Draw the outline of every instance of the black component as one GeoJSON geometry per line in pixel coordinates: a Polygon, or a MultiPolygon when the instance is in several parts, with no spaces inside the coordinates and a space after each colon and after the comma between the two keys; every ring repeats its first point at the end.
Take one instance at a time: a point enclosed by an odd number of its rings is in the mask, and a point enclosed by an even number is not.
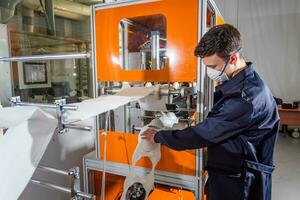
{"type": "Polygon", "coordinates": [[[166,107],[168,111],[177,111],[178,109],[178,105],[174,104],[166,104],[166,107]]]}
{"type": "Polygon", "coordinates": [[[299,107],[299,102],[293,102],[293,107],[294,109],[298,109],[299,107]]]}
{"type": "Polygon", "coordinates": [[[282,106],[283,109],[297,109],[298,107],[298,102],[294,102],[293,104],[287,103],[283,103],[282,106]]]}
{"type": "Polygon", "coordinates": [[[126,193],[126,200],[145,200],[146,198],[146,190],[145,190],[143,185],[141,183],[137,182],[136,182],[132,184],[128,189],[126,193]]]}
{"type": "Polygon", "coordinates": [[[275,100],[277,105],[282,105],[283,104],[283,100],[279,98],[275,97],[274,98],[275,100]]]}
{"type": "Polygon", "coordinates": [[[292,109],[293,107],[293,105],[289,103],[283,103],[282,106],[283,109],[292,109]]]}

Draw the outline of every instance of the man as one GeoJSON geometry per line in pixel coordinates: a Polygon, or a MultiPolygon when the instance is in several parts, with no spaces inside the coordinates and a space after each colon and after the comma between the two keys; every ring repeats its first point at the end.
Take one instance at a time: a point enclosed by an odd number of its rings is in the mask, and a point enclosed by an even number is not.
{"type": "Polygon", "coordinates": [[[225,24],[213,27],[202,38],[195,51],[195,55],[201,57],[207,68],[207,73],[210,78],[218,82],[214,96],[214,106],[204,121],[195,126],[180,130],[168,130],[156,132],[154,129],[149,129],[142,134],[142,137],[151,141],[156,142],[176,150],[194,149],[199,148],[208,147],[208,158],[206,168],[209,174],[208,185],[208,200],[271,200],[271,174],[274,170],[273,159],[273,153],[279,127],[279,118],[276,104],[270,91],[263,81],[255,71],[251,63],[246,63],[240,54],[241,46],[240,32],[231,25],[225,24]]]}

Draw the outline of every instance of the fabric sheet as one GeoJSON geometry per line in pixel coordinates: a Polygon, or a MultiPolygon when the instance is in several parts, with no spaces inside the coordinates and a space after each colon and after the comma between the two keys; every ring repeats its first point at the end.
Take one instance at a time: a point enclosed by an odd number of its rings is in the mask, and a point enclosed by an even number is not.
{"type": "MultiPolygon", "coordinates": [[[[140,134],[139,137],[138,144],[132,157],[132,164],[128,175],[125,180],[123,188],[123,194],[122,192],[121,200],[137,199],[141,199],[146,200],[151,191],[154,189],[154,172],[155,168],[161,157],[160,144],[150,142],[144,139],[141,139],[140,134]],[[150,173],[144,173],[143,176],[138,176],[136,173],[136,167],[135,169],[136,163],[143,157],[148,157],[152,163],[152,167],[150,173]],[[139,188],[135,185],[140,185],[140,188],[139,188]]],[[[158,119],[153,119],[150,124],[142,128],[141,133],[147,130],[150,126],[152,127],[163,128],[162,122],[158,119]]]]}
{"type": "Polygon", "coordinates": [[[52,137],[57,125],[57,120],[40,109],[32,107],[13,107],[0,109],[0,127],[6,127],[8,129],[4,136],[0,139],[0,158],[1,162],[0,167],[0,178],[1,182],[0,193],[0,199],[12,200],[16,200],[22,192],[28,183],[43,155],[52,137]]]}
{"type": "MultiPolygon", "coordinates": [[[[0,190],[0,199],[11,200],[16,200],[20,195],[30,180],[44,153],[54,133],[57,126],[57,120],[55,110],[42,109],[30,106],[12,107],[0,108],[0,129],[3,128],[8,129],[3,137],[0,137],[0,158],[1,162],[0,167],[0,179],[1,183],[0,190]]],[[[149,95],[155,90],[152,88],[141,88],[126,88],[116,95],[105,96],[101,96],[97,98],[84,101],[80,103],[72,104],[78,106],[78,110],[74,111],[67,111],[68,121],[73,122],[84,120],[124,105],[132,101],[136,101],[149,95]]]]}
{"type": "Polygon", "coordinates": [[[70,111],[72,110],[67,111],[68,121],[70,122],[74,122],[84,120],[97,115],[117,108],[120,106],[125,105],[130,102],[137,101],[148,96],[152,93],[154,92],[154,87],[145,88],[143,87],[131,87],[133,88],[128,88],[124,89],[115,95],[109,95],[105,96],[105,95],[100,96],[97,98],[84,101],[80,103],[70,104],[78,106],[78,109],[75,111],[70,111]]]}
{"type": "Polygon", "coordinates": [[[161,157],[161,145],[158,143],[154,143],[147,140],[141,138],[141,134],[145,131],[150,128],[155,129],[158,131],[163,129],[167,129],[180,128],[180,125],[178,123],[178,119],[175,114],[170,112],[166,114],[162,112],[163,116],[158,119],[154,119],[147,125],[142,128],[139,135],[138,139],[138,143],[132,157],[131,165],[129,173],[126,178],[123,187],[123,191],[122,195],[121,200],[140,199],[146,200],[151,191],[154,189],[154,172],[155,168],[161,157]],[[142,176],[137,175],[136,168],[136,163],[143,157],[148,157],[152,164],[151,171],[148,173],[144,172],[142,176]]]}

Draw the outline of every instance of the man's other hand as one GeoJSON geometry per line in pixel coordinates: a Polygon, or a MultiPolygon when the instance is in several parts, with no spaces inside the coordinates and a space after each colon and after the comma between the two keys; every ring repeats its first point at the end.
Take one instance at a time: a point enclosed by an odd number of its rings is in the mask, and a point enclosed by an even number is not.
{"type": "Polygon", "coordinates": [[[154,143],[155,143],[154,138],[154,137],[157,132],[157,130],[150,128],[148,129],[142,133],[141,134],[141,138],[144,139],[145,139],[154,143]]]}

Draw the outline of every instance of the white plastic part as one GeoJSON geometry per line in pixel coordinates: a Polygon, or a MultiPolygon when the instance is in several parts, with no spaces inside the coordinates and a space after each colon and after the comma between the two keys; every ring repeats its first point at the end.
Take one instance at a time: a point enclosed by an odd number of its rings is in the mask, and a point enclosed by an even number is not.
{"type": "Polygon", "coordinates": [[[157,129],[162,128],[163,128],[163,125],[160,120],[156,119],[155,119],[151,121],[151,123],[144,127],[142,129],[139,136],[138,140],[138,144],[132,157],[132,165],[128,175],[125,180],[123,188],[123,192],[124,191],[122,195],[121,200],[130,200],[126,198],[126,195],[129,188],[134,184],[138,183],[142,185],[144,190],[145,190],[146,194],[144,199],[148,199],[147,198],[150,193],[154,188],[154,170],[161,157],[161,153],[160,149],[161,145],[157,143],[150,142],[147,140],[143,139],[140,137],[141,133],[142,133],[151,127],[151,128],[156,127],[157,129]],[[150,173],[146,173],[142,176],[140,176],[136,175],[136,169],[135,167],[136,163],[143,157],[148,157],[152,163],[152,167],[150,173]]]}
{"type": "Polygon", "coordinates": [[[179,121],[175,114],[172,112],[168,112],[166,115],[164,112],[160,112],[162,113],[162,116],[159,118],[161,122],[162,122],[164,127],[171,128],[175,125],[173,124],[177,124],[179,121]]]}

